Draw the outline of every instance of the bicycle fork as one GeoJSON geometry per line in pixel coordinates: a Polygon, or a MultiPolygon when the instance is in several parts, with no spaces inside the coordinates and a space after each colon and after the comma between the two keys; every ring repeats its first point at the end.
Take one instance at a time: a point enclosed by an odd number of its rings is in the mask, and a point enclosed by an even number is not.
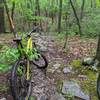
{"type": "MultiPolygon", "coordinates": [[[[30,62],[31,61],[27,60],[27,80],[31,79],[30,78],[30,62]]],[[[27,45],[27,52],[29,52],[30,48],[32,51],[32,40],[31,36],[28,40],[27,45]]]]}

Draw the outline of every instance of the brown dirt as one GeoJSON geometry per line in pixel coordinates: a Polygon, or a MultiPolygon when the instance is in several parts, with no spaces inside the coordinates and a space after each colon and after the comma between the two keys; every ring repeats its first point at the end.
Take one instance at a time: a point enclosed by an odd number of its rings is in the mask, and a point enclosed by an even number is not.
{"type": "MultiPolygon", "coordinates": [[[[52,50],[49,51],[49,49],[46,55],[50,54],[49,55],[49,58],[47,58],[51,61],[52,61],[52,57],[54,61],[54,58],[60,58],[64,59],[61,61],[67,66],[68,63],[74,59],[82,59],[84,57],[93,55],[92,52],[93,49],[95,49],[97,44],[96,45],[97,41],[91,40],[81,40],[80,37],[70,37],[68,41],[68,51],[67,53],[62,50],[62,45],[63,44],[59,45],[60,44],[55,42],[52,47],[48,47],[52,49],[52,50]]],[[[68,79],[68,77],[71,77],[69,76],[67,77],[67,76],[61,73],[60,74],[56,72],[56,73],[51,74],[51,73],[47,75],[50,77],[53,79],[53,78],[57,80],[62,79],[68,79]]],[[[0,73],[0,85],[7,85],[8,82],[9,84],[8,80],[9,74],[4,73],[0,73]]],[[[13,100],[10,94],[9,89],[5,92],[0,92],[0,98],[4,97],[8,99],[6,100],[13,100]]],[[[2,41],[5,41],[3,42],[9,44],[7,45],[11,44],[12,40],[11,38],[13,37],[9,35],[9,38],[6,37],[8,36],[4,37],[3,36],[0,37],[0,41],[2,41]],[[7,41],[4,40],[7,39],[7,41]],[[3,37],[3,40],[2,39],[2,37],[3,37]]]]}

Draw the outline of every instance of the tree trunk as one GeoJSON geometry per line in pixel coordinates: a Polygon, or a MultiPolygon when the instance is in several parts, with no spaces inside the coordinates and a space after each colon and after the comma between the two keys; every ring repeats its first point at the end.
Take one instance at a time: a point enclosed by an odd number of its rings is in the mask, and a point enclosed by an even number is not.
{"type": "Polygon", "coordinates": [[[100,64],[100,34],[99,37],[98,41],[96,54],[96,58],[99,62],[99,66],[100,64]]]}
{"type": "Polygon", "coordinates": [[[14,28],[15,28],[14,25],[13,21],[9,13],[9,10],[7,5],[6,0],[3,0],[5,7],[8,18],[10,26],[11,33],[12,31],[15,37],[16,35],[14,28]]]}
{"type": "Polygon", "coordinates": [[[83,16],[84,7],[85,3],[85,0],[82,0],[81,10],[80,17],[80,22],[82,20],[83,16]]]}
{"type": "Polygon", "coordinates": [[[79,33],[81,36],[82,33],[81,28],[80,21],[76,12],[76,10],[72,1],[73,0],[70,0],[70,3],[72,7],[74,13],[77,23],[77,24],[79,28],[79,33]]]}
{"type": "MultiPolygon", "coordinates": [[[[39,16],[40,18],[40,9],[39,0],[35,0],[35,6],[36,4],[35,9],[35,16],[39,16]]],[[[39,22],[40,22],[39,24],[37,21],[37,19],[35,19],[35,26],[38,26],[36,25],[40,24],[41,29],[42,29],[42,25],[41,18],[39,22]]]]}
{"type": "Polygon", "coordinates": [[[93,8],[93,1],[91,0],[91,8],[93,8]]]}
{"type": "Polygon", "coordinates": [[[0,33],[4,33],[5,31],[5,26],[4,15],[4,11],[3,0],[0,0],[0,33]]]}
{"type": "Polygon", "coordinates": [[[65,40],[64,44],[63,49],[66,49],[67,48],[68,40],[69,27],[69,19],[68,21],[69,14],[68,10],[70,9],[70,2],[68,2],[66,11],[65,16],[65,28],[66,26],[65,30],[66,28],[65,40]]]}
{"type": "Polygon", "coordinates": [[[61,22],[62,10],[62,0],[60,0],[59,6],[59,10],[58,21],[58,33],[62,32],[61,31],[61,22]]]}
{"type": "Polygon", "coordinates": [[[14,19],[14,15],[15,5],[15,1],[13,1],[12,4],[11,16],[12,20],[14,19]]]}

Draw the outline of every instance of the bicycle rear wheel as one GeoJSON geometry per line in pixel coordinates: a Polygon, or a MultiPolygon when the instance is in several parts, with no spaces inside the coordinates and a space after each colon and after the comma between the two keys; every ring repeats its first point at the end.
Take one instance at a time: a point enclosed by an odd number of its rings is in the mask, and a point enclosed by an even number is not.
{"type": "Polygon", "coordinates": [[[38,68],[43,69],[47,68],[48,64],[48,62],[46,58],[43,54],[38,51],[37,51],[39,55],[38,54],[38,58],[34,59],[33,58],[33,62],[32,60],[33,64],[37,66],[38,68]]]}
{"type": "Polygon", "coordinates": [[[97,92],[99,100],[100,100],[100,72],[97,79],[97,92]]]}
{"type": "Polygon", "coordinates": [[[11,81],[10,79],[11,89],[12,95],[14,99],[15,100],[29,100],[31,93],[31,87],[32,89],[31,85],[32,87],[31,81],[31,77],[30,80],[27,80],[26,77],[26,65],[27,67],[26,61],[19,60],[17,61],[16,62],[13,67],[11,73],[11,81]]]}

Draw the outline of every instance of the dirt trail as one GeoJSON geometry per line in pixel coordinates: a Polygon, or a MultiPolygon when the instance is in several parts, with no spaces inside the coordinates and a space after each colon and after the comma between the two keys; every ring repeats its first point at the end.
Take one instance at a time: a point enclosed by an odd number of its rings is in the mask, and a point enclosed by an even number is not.
{"type": "MultiPolygon", "coordinates": [[[[91,48],[96,48],[96,44],[97,43],[89,41],[91,42],[89,43],[85,41],[81,42],[79,38],[80,37],[71,38],[69,41],[69,50],[68,52],[64,52],[62,49],[62,44],[60,44],[57,40],[56,42],[55,36],[41,36],[36,34],[34,37],[34,39],[39,48],[47,58],[48,59],[49,65],[46,71],[45,70],[38,69],[38,68],[33,65],[32,66],[32,74],[33,72],[32,79],[32,96],[34,96],[38,99],[36,100],[52,100],[51,98],[57,93],[56,82],[56,81],[60,79],[64,80],[68,80],[70,76],[65,75],[61,70],[60,67],[62,66],[64,67],[62,68],[67,67],[68,63],[74,59],[80,59],[85,56],[90,55],[90,51],[89,50],[93,49],[91,48]],[[45,73],[45,71],[46,72],[46,76],[45,73]]],[[[7,93],[3,94],[5,95],[0,94],[1,97],[0,98],[5,97],[3,96],[7,97],[7,100],[12,100],[10,94],[9,96],[10,92],[7,96],[7,93]]],[[[1,82],[0,84],[2,84],[1,82]]],[[[63,100],[62,98],[61,100],[63,100]]]]}

